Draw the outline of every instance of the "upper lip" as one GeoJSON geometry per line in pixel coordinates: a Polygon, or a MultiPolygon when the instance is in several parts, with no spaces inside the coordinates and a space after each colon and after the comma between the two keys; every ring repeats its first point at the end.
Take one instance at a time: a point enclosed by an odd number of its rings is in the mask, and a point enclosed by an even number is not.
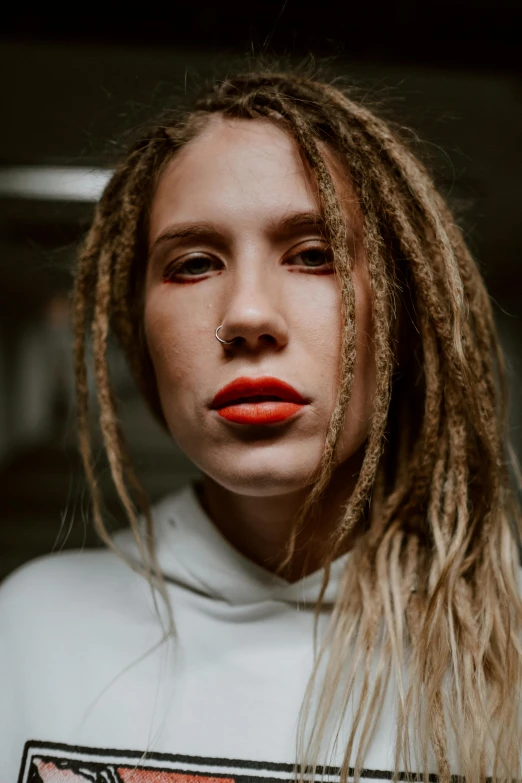
{"type": "Polygon", "coordinates": [[[292,386],[277,378],[269,376],[257,378],[250,378],[242,376],[236,379],[218,391],[213,399],[210,407],[213,409],[218,409],[244,398],[263,396],[275,398],[282,400],[303,404],[307,402],[292,386]]]}

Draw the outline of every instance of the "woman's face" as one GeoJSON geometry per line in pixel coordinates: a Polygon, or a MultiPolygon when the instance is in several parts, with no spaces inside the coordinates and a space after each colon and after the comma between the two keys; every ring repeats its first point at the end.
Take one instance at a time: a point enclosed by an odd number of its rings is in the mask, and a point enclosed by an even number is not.
{"type": "MultiPolygon", "coordinates": [[[[340,289],[321,229],[317,191],[293,141],[279,128],[266,120],[225,120],[216,115],[200,135],[177,154],[161,176],[151,207],[145,306],[145,330],[165,418],[173,438],[198,468],[226,489],[244,495],[280,495],[307,487],[317,470],[338,387],[341,340],[340,289]],[[269,376],[291,385],[305,401],[290,418],[265,424],[241,423],[210,407],[217,392],[238,377],[257,379],[269,376]],[[221,339],[236,339],[232,345],[222,345],[214,335],[219,324],[221,339]]],[[[343,208],[355,259],[353,276],[356,296],[357,356],[354,385],[336,458],[338,465],[357,453],[367,436],[375,386],[371,300],[357,204],[340,164],[329,153],[327,161],[343,208]]],[[[246,412],[269,407],[270,403],[250,403],[246,412]]]]}

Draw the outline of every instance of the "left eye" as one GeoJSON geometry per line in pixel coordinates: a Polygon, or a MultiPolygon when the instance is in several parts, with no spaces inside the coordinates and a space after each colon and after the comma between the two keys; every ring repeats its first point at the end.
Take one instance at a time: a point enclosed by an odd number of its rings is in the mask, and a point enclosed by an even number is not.
{"type": "Polygon", "coordinates": [[[195,256],[185,261],[180,267],[183,271],[193,275],[205,274],[209,269],[212,263],[212,260],[203,256],[195,256]]]}
{"type": "Polygon", "coordinates": [[[309,248],[292,256],[290,260],[301,259],[303,263],[301,265],[307,268],[314,268],[324,266],[332,263],[331,253],[328,249],[322,248],[309,248]]]}

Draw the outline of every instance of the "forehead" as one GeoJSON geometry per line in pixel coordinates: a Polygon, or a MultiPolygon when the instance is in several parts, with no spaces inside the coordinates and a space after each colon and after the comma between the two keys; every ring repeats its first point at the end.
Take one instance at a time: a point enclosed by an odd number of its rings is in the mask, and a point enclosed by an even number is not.
{"type": "MultiPolygon", "coordinates": [[[[249,120],[224,118],[219,115],[211,118],[205,130],[177,153],[167,166],[159,180],[152,204],[150,219],[150,238],[161,231],[174,217],[178,220],[221,220],[245,228],[259,226],[262,222],[278,220],[287,211],[318,209],[319,205],[315,181],[294,140],[278,126],[267,120],[249,120]]],[[[353,213],[355,202],[350,184],[339,161],[327,150],[322,150],[344,212],[353,213]]]]}

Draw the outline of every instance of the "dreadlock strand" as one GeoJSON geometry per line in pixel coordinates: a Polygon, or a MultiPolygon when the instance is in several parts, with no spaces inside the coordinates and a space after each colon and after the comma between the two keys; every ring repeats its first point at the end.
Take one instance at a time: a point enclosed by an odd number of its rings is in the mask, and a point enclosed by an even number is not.
{"type": "MultiPolygon", "coordinates": [[[[378,178],[381,194],[385,202],[384,212],[395,223],[394,227],[400,239],[403,234],[403,245],[410,252],[415,248],[414,258],[419,259],[413,270],[419,277],[419,290],[429,297],[427,303],[428,312],[436,319],[438,330],[444,337],[452,353],[455,342],[454,333],[450,326],[456,316],[449,318],[437,285],[441,285],[447,290],[449,302],[453,299],[448,287],[453,279],[449,274],[447,264],[440,270],[436,281],[433,268],[425,263],[425,255],[420,247],[417,230],[413,231],[411,205],[411,191],[407,185],[396,181],[383,164],[380,146],[377,150],[360,133],[352,132],[350,136],[351,141],[349,145],[352,156],[355,148],[363,150],[369,158],[369,162],[378,178]]],[[[424,241],[428,241],[425,223],[423,228],[421,223],[419,235],[424,235],[424,241]]],[[[438,226],[441,222],[439,217],[436,222],[438,226]]],[[[430,217],[426,214],[425,221],[430,217]]]]}
{"type": "Polygon", "coordinates": [[[96,230],[92,230],[89,244],[80,255],[78,265],[73,296],[74,363],[75,371],[76,401],[76,412],[78,427],[79,450],[84,468],[87,482],[90,492],[95,526],[102,539],[106,541],[107,536],[101,516],[101,498],[94,471],[91,441],[89,431],[89,395],[87,369],[86,342],[86,330],[88,303],[93,284],[95,280],[96,268],[93,263],[94,249],[99,232],[98,226],[96,230]]]}
{"type": "MultiPolygon", "coordinates": [[[[399,173],[410,194],[414,196],[417,207],[422,210],[425,219],[433,232],[436,246],[445,263],[445,273],[448,284],[447,292],[453,305],[453,314],[463,313],[465,300],[460,272],[450,240],[440,212],[436,207],[440,198],[431,182],[427,171],[421,162],[411,154],[405,145],[398,143],[393,133],[385,123],[363,107],[350,102],[350,113],[352,118],[357,120],[368,135],[371,143],[378,143],[381,159],[386,156],[391,167],[399,173]]],[[[463,355],[459,345],[459,336],[457,332],[454,343],[457,354],[463,359],[463,355]]],[[[460,324],[460,318],[456,322],[457,329],[460,324]]]]}
{"type": "Polygon", "coordinates": [[[116,405],[109,378],[106,353],[109,328],[110,294],[111,296],[112,248],[104,248],[100,255],[93,327],[93,351],[98,401],[100,412],[100,426],[110,467],[111,476],[128,518],[142,557],[146,561],[142,540],[140,535],[138,521],[133,504],[126,487],[123,472],[121,445],[118,432],[116,405]]]}
{"type": "Polygon", "coordinates": [[[344,517],[336,530],[334,547],[349,533],[358,519],[371,487],[374,481],[382,451],[391,391],[391,378],[393,365],[389,345],[389,336],[390,330],[387,309],[387,298],[388,286],[381,251],[368,248],[368,264],[375,304],[374,328],[375,334],[374,340],[376,348],[375,357],[377,369],[377,385],[374,408],[368,440],[360,473],[358,480],[348,502],[343,509],[344,517]]]}
{"type": "Polygon", "coordinates": [[[92,314],[98,275],[98,260],[111,223],[108,213],[107,204],[118,185],[117,172],[110,182],[96,208],[92,225],[79,256],[73,293],[74,358],[79,448],[91,496],[95,529],[105,544],[111,545],[110,538],[103,523],[101,495],[95,475],[89,427],[89,392],[87,368],[86,336],[90,318],[92,314]]]}
{"type": "Polygon", "coordinates": [[[419,313],[419,321],[422,337],[424,363],[424,408],[421,431],[417,439],[413,452],[409,457],[402,476],[398,483],[398,487],[388,500],[383,511],[383,523],[393,515],[399,513],[404,520],[414,515],[419,506],[430,494],[433,482],[435,464],[440,447],[439,441],[442,403],[441,370],[437,342],[432,329],[422,309],[419,313]]]}
{"type": "MultiPolygon", "coordinates": [[[[425,422],[431,424],[431,431],[423,433],[432,442],[436,439],[437,424],[429,414],[435,414],[437,419],[436,411],[439,406],[433,399],[431,393],[431,389],[427,389],[426,411],[430,413],[425,417],[425,422]]],[[[429,464],[433,457],[433,452],[432,448],[425,450],[422,443],[419,450],[423,457],[423,463],[426,467],[425,476],[429,475],[429,464]]],[[[351,147],[356,147],[360,148],[366,146],[366,150],[370,156],[374,156],[373,150],[368,150],[368,145],[361,144],[361,139],[352,139],[350,136],[351,142],[351,147]]],[[[411,486],[415,486],[420,496],[422,485],[426,483],[426,480],[422,483],[414,481],[410,479],[411,486]]],[[[407,488],[403,487],[401,491],[395,496],[393,505],[404,496],[407,488]]],[[[441,313],[439,324],[447,324],[447,317],[445,313],[441,313]]],[[[353,158],[353,149],[345,150],[347,159],[353,158]],[[352,155],[348,155],[350,151],[352,155]]],[[[414,500],[419,495],[415,492],[410,495],[411,501],[411,506],[413,506],[414,500]]],[[[396,202],[396,193],[389,199],[390,205],[396,202]]],[[[353,164],[351,167],[352,179],[354,174],[357,179],[357,173],[353,164]]],[[[381,183],[383,179],[383,172],[379,171],[381,183]]],[[[449,330],[446,335],[448,340],[450,339],[449,330]]],[[[346,143],[347,136],[345,132],[344,139],[346,143]]],[[[416,479],[419,473],[415,469],[416,479]]],[[[438,298],[435,293],[433,299],[438,298]]],[[[430,274],[430,270],[428,269],[428,278],[430,274]]],[[[433,313],[434,309],[432,306],[431,310],[433,313]]]]}
{"type": "MultiPolygon", "coordinates": [[[[140,482],[134,477],[127,448],[116,413],[116,403],[110,382],[107,363],[107,341],[109,329],[110,315],[113,250],[110,246],[101,252],[99,263],[93,326],[93,350],[101,430],[113,482],[130,524],[140,555],[142,565],[133,564],[134,568],[145,575],[150,584],[154,605],[159,613],[155,589],[159,590],[168,610],[168,627],[165,631],[165,638],[175,632],[173,617],[167,592],[157,560],[154,547],[152,518],[149,511],[148,518],[146,512],[149,507],[148,500],[140,482]],[[145,510],[146,539],[144,543],[140,530],[140,526],[133,502],[127,488],[125,473],[129,474],[145,510]]],[[[107,545],[119,554],[118,550],[102,523],[102,536],[107,545]]]]}
{"type": "Polygon", "coordinates": [[[445,273],[441,278],[441,283],[448,282],[448,293],[454,305],[454,312],[461,312],[464,305],[462,282],[454,254],[454,250],[449,238],[445,223],[437,207],[442,199],[430,181],[427,170],[420,161],[411,154],[405,145],[398,140],[388,125],[364,107],[355,103],[338,91],[329,89],[329,94],[333,105],[341,109],[343,118],[348,119],[352,127],[351,134],[357,128],[361,137],[357,142],[372,152],[371,157],[400,176],[398,184],[403,186],[410,199],[414,197],[417,208],[421,210],[424,218],[433,231],[440,255],[445,261],[445,273]]]}
{"type": "MultiPolygon", "coordinates": [[[[127,305],[129,298],[129,273],[132,268],[132,260],[136,244],[136,234],[141,222],[142,206],[139,199],[149,182],[152,170],[157,161],[159,144],[165,148],[165,138],[159,131],[152,134],[149,143],[139,148],[139,158],[122,192],[122,219],[112,275],[112,313],[116,332],[119,339],[130,355],[136,355],[134,350],[129,350],[135,341],[135,330],[134,325],[139,316],[137,312],[129,313],[127,305]]],[[[119,421],[115,419],[113,432],[122,467],[121,476],[117,489],[121,501],[128,514],[129,496],[120,490],[128,485],[132,488],[145,528],[145,542],[147,553],[147,561],[160,592],[168,607],[169,603],[157,559],[151,506],[148,495],[136,474],[119,421]]],[[[133,373],[141,389],[146,386],[141,377],[140,366],[134,362],[133,373]]],[[[137,527],[132,526],[138,545],[143,543],[137,527]]],[[[174,630],[172,613],[169,612],[169,632],[174,630]]]]}
{"type": "Polygon", "coordinates": [[[113,271],[112,302],[112,319],[119,340],[131,359],[133,375],[139,387],[143,389],[143,362],[135,350],[137,321],[139,317],[139,304],[136,300],[135,292],[131,292],[131,276],[136,263],[144,264],[144,258],[136,258],[137,239],[140,228],[143,206],[139,200],[143,198],[150,175],[153,145],[150,141],[145,147],[141,147],[132,171],[121,196],[121,215],[113,271]]]}

